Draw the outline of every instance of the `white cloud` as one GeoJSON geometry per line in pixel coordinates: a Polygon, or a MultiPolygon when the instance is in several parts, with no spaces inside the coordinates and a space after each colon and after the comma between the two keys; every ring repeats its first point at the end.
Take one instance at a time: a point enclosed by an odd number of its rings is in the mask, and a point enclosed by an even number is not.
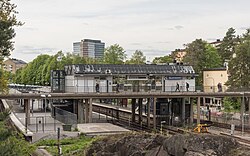
{"type": "Polygon", "coordinates": [[[15,45],[16,49],[13,53],[13,57],[30,61],[36,57],[36,52],[23,55],[19,54],[25,52],[24,47],[32,47],[29,51],[39,49],[43,52],[49,51],[55,53],[59,50],[66,52],[72,51],[72,43],[85,38],[101,39],[107,46],[117,43],[121,45],[129,54],[129,50],[143,49],[146,55],[153,57],[155,52],[158,55],[166,55],[165,53],[175,49],[182,48],[184,43],[188,43],[197,38],[201,38],[205,39],[212,38],[223,38],[228,28],[232,27],[236,28],[237,33],[240,34],[249,26],[250,11],[248,8],[250,2],[246,0],[240,0],[236,1],[232,0],[212,0],[208,1],[192,0],[128,0],[124,1],[118,0],[93,0],[89,1],[85,0],[22,0],[13,0],[13,3],[18,5],[17,9],[19,12],[18,19],[26,23],[24,26],[17,28],[17,35],[15,39],[15,45]],[[155,51],[152,55],[151,51],[155,51]]]}

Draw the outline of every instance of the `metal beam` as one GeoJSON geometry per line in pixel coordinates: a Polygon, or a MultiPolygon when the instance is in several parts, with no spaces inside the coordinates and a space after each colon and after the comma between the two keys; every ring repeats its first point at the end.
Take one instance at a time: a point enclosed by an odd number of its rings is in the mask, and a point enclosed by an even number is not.
{"type": "MultiPolygon", "coordinates": [[[[194,92],[121,92],[118,94],[111,92],[113,93],[97,93],[93,92],[95,93],[47,93],[51,95],[51,97],[47,99],[81,99],[94,98],[98,99],[117,98],[146,98],[150,97],[163,98],[174,98],[193,97],[241,97],[243,92],[220,92],[214,93],[194,92]]],[[[42,99],[41,94],[35,93],[17,93],[15,94],[2,94],[0,95],[0,99],[42,99]]],[[[250,92],[246,92],[244,93],[245,97],[250,97],[250,92]]]]}

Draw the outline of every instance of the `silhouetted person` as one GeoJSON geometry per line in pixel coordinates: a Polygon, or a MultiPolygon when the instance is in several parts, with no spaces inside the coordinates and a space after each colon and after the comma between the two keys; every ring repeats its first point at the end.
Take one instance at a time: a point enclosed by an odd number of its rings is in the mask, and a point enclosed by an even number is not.
{"type": "Polygon", "coordinates": [[[178,81],[176,84],[176,88],[175,92],[178,90],[180,93],[179,85],[178,81]]]}
{"type": "Polygon", "coordinates": [[[217,86],[218,88],[218,92],[222,92],[222,84],[220,83],[219,82],[217,86]]]}
{"type": "Polygon", "coordinates": [[[96,92],[99,92],[99,83],[96,83],[96,92]]]}
{"type": "Polygon", "coordinates": [[[189,84],[190,83],[186,82],[186,90],[188,93],[189,89],[189,84]]]}
{"type": "Polygon", "coordinates": [[[117,83],[116,86],[116,92],[119,92],[119,83],[117,83]]]}

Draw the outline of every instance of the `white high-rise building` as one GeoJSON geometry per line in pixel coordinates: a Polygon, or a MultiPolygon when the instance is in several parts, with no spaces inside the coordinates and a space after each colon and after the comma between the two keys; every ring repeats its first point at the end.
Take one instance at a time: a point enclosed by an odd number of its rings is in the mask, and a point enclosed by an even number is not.
{"type": "Polygon", "coordinates": [[[81,42],[74,42],[73,45],[73,53],[74,55],[78,55],[82,57],[100,58],[101,58],[105,55],[104,54],[105,43],[101,42],[101,40],[95,40],[87,39],[83,39],[85,40],[81,40],[81,42]]]}

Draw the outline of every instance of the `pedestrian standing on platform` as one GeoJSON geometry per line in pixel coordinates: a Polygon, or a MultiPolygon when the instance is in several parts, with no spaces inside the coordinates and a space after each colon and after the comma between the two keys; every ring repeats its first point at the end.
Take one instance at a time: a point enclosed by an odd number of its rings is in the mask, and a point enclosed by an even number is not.
{"type": "Polygon", "coordinates": [[[222,84],[220,83],[219,82],[217,86],[218,88],[218,92],[222,92],[222,84]]]}
{"type": "Polygon", "coordinates": [[[178,81],[176,84],[176,88],[175,92],[178,90],[180,93],[179,85],[178,81]]]}
{"type": "Polygon", "coordinates": [[[119,90],[119,83],[117,83],[116,87],[116,91],[118,94],[119,90]]]}
{"type": "Polygon", "coordinates": [[[99,83],[96,83],[96,92],[99,92],[99,83]]]}
{"type": "Polygon", "coordinates": [[[186,82],[186,90],[188,93],[189,89],[189,84],[190,83],[186,82]]]}

